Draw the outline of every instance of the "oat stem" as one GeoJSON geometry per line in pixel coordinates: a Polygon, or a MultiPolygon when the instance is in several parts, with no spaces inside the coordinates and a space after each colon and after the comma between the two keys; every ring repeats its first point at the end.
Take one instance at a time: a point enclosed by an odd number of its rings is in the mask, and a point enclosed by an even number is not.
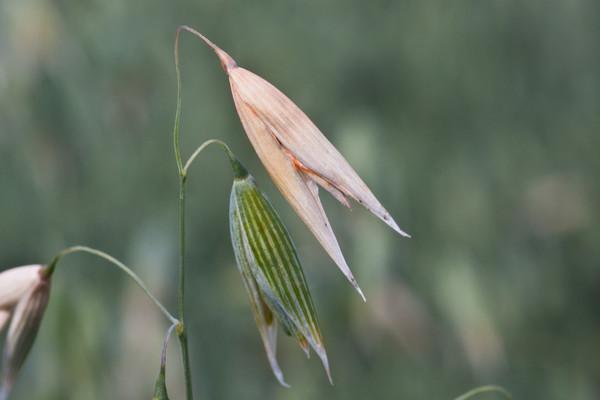
{"type": "Polygon", "coordinates": [[[195,150],[184,164],[181,155],[180,136],[181,114],[181,76],[179,62],[179,36],[182,29],[202,38],[213,49],[217,48],[211,42],[196,31],[186,26],[179,26],[176,32],[174,52],[177,86],[177,98],[175,118],[173,132],[173,141],[175,156],[179,178],[179,302],[179,323],[176,330],[180,342],[185,378],[187,400],[193,400],[193,391],[191,379],[191,371],[186,327],[185,321],[185,202],[187,175],[192,163],[205,148],[212,144],[218,144],[225,150],[230,162],[235,176],[242,176],[247,174],[244,168],[237,160],[226,143],[216,139],[210,139],[203,143],[195,150]]]}
{"type": "Polygon", "coordinates": [[[83,252],[91,254],[107,260],[118,268],[131,278],[144,292],[160,310],[172,324],[180,323],[162,304],[150,291],[141,279],[128,267],[125,264],[108,254],[99,250],[85,246],[74,246],[65,249],[58,253],[53,259],[45,271],[45,276],[51,276],[54,272],[58,263],[63,256],[78,252],[83,252]]]}
{"type": "Polygon", "coordinates": [[[178,293],[179,313],[179,323],[176,329],[180,344],[182,360],[184,370],[186,393],[186,400],[193,400],[193,387],[191,379],[191,370],[187,337],[185,322],[185,189],[186,177],[182,161],[180,147],[181,94],[181,80],[179,62],[179,38],[180,28],[178,28],[176,34],[174,48],[174,57],[176,73],[177,87],[177,98],[175,118],[173,132],[173,140],[175,159],[177,166],[179,178],[179,209],[178,213],[179,219],[179,289],[178,293]]]}

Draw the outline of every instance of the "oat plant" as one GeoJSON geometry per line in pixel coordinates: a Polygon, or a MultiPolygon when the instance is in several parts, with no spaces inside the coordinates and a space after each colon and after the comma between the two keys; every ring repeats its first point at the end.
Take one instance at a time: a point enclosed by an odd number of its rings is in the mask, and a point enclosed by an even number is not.
{"type": "MultiPolygon", "coordinates": [[[[226,144],[216,138],[204,142],[184,161],[180,148],[181,98],[182,85],[179,64],[179,42],[181,32],[186,31],[198,37],[215,52],[230,82],[232,96],[242,127],[261,161],[278,189],[360,295],[365,298],[346,262],[321,203],[318,192],[319,185],[348,208],[352,199],[363,206],[401,235],[408,236],[397,224],[346,160],[299,107],[280,91],[264,79],[241,67],[225,52],[197,31],[182,25],[176,32],[174,53],[177,82],[177,102],[172,136],[179,189],[178,200],[179,252],[178,307],[176,314],[169,311],[130,267],[109,254],[87,246],[72,246],[61,251],[47,264],[16,267],[0,273],[0,330],[8,326],[4,347],[0,380],[0,400],[6,400],[33,344],[50,297],[51,281],[56,278],[62,258],[73,253],[84,253],[101,258],[117,268],[136,283],[166,318],[167,326],[153,399],[169,399],[166,384],[166,350],[173,331],[179,340],[184,376],[186,399],[193,400],[192,371],[189,354],[185,304],[186,274],[186,187],[193,162],[210,144],[221,147],[231,164],[233,180],[229,204],[229,227],[234,256],[271,369],[281,385],[288,386],[277,360],[277,346],[278,330],[295,339],[307,356],[314,351],[320,359],[330,382],[332,377],[315,306],[301,264],[301,259],[283,222],[252,176],[226,144]]],[[[483,391],[466,394],[474,395],[483,391]]]]}

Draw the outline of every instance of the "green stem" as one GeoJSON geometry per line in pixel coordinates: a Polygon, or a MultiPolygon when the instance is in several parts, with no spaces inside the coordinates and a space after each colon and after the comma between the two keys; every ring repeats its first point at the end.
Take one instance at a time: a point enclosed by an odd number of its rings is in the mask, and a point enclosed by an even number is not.
{"type": "Polygon", "coordinates": [[[181,350],[182,362],[184,370],[186,393],[186,400],[193,400],[193,387],[191,377],[191,369],[186,328],[185,323],[185,190],[186,176],[182,161],[180,147],[181,94],[181,77],[179,63],[179,36],[182,29],[180,26],[176,32],[174,51],[177,85],[177,99],[176,110],[173,133],[173,139],[175,158],[179,176],[179,318],[180,322],[177,326],[177,334],[179,339],[181,350]]]}
{"type": "Polygon", "coordinates": [[[198,155],[207,147],[212,144],[218,144],[223,148],[227,155],[233,170],[234,174],[236,178],[242,178],[248,175],[247,170],[243,166],[237,159],[227,144],[220,140],[216,139],[210,139],[201,144],[192,154],[186,162],[183,168],[183,175],[187,178],[188,171],[191,165],[198,155]]]}
{"type": "Polygon", "coordinates": [[[462,395],[454,399],[457,400],[465,400],[483,393],[488,393],[493,392],[498,393],[502,395],[507,399],[512,400],[511,394],[505,389],[499,386],[491,385],[486,385],[488,386],[483,386],[473,389],[462,395]]]}
{"type": "Polygon", "coordinates": [[[186,400],[193,400],[193,389],[191,377],[191,369],[185,321],[185,198],[186,176],[181,172],[179,182],[179,319],[180,321],[177,327],[177,334],[180,342],[182,361],[184,370],[186,391],[186,400]]]}
{"type": "Polygon", "coordinates": [[[180,131],[181,109],[181,78],[179,62],[179,37],[181,28],[177,28],[174,49],[174,53],[177,87],[177,96],[176,109],[173,133],[173,140],[175,157],[178,170],[180,176],[183,176],[183,166],[180,151],[180,131]]]}
{"type": "Polygon", "coordinates": [[[186,329],[184,323],[179,323],[176,328],[177,334],[180,344],[181,355],[183,361],[184,373],[186,389],[186,399],[193,399],[193,393],[191,373],[191,368],[189,358],[189,353],[187,335],[186,329]]]}
{"type": "Polygon", "coordinates": [[[179,302],[178,300],[179,308],[179,318],[181,322],[185,322],[185,247],[185,200],[186,180],[185,176],[181,176],[179,182],[179,249],[179,302]]]}
{"type": "Polygon", "coordinates": [[[198,155],[210,144],[219,144],[227,153],[236,178],[245,177],[248,173],[235,157],[227,145],[220,140],[212,139],[205,142],[194,151],[184,165],[182,161],[180,143],[181,103],[181,76],[179,62],[179,38],[182,29],[202,38],[214,48],[214,45],[196,31],[186,26],[177,27],[174,49],[174,53],[177,85],[177,98],[175,118],[173,132],[173,141],[175,157],[179,178],[179,293],[179,323],[177,327],[177,333],[180,343],[183,367],[185,376],[186,396],[187,400],[193,400],[193,390],[191,378],[191,369],[189,357],[189,352],[185,320],[185,198],[187,174],[191,165],[198,155]]]}
{"type": "Polygon", "coordinates": [[[108,254],[99,250],[84,246],[74,246],[65,249],[58,253],[51,262],[45,271],[45,276],[50,277],[54,272],[58,263],[63,256],[78,252],[85,252],[102,258],[108,261],[117,267],[131,278],[144,292],[160,310],[170,321],[171,323],[175,324],[180,323],[160,302],[150,291],[141,279],[128,267],[120,261],[108,254]]]}

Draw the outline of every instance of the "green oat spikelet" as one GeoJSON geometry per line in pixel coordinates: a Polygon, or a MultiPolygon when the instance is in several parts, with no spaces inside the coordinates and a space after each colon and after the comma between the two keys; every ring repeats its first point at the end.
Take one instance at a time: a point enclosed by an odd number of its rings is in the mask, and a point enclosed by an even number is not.
{"type": "Polygon", "coordinates": [[[287,230],[269,201],[256,185],[254,179],[237,160],[232,159],[235,177],[230,198],[230,232],[237,265],[248,294],[255,319],[272,369],[279,382],[284,386],[288,387],[277,361],[276,354],[277,324],[281,324],[285,333],[296,338],[300,346],[308,356],[310,346],[315,351],[321,360],[330,381],[331,377],[328,361],[312,298],[295,248],[287,230]]]}

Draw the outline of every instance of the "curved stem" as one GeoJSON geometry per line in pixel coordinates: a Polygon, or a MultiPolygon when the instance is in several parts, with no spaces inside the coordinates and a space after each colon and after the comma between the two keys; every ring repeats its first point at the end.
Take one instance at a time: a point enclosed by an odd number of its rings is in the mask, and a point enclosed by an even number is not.
{"type": "Polygon", "coordinates": [[[45,271],[46,276],[51,276],[56,268],[56,266],[62,257],[66,255],[78,252],[85,252],[102,258],[108,261],[117,267],[131,278],[144,292],[160,310],[170,321],[173,324],[180,323],[160,302],[150,291],[141,279],[128,267],[120,261],[108,254],[99,250],[84,246],[73,246],[63,250],[56,255],[45,271]]]}
{"type": "Polygon", "coordinates": [[[181,78],[179,62],[179,35],[180,29],[178,29],[176,35],[174,49],[174,54],[176,74],[177,88],[177,97],[175,118],[173,132],[173,140],[175,157],[178,170],[180,176],[183,176],[183,167],[180,150],[180,131],[181,109],[181,78]]]}
{"type": "MultiPolygon", "coordinates": [[[[177,98],[176,109],[173,133],[173,140],[176,163],[180,176],[185,176],[186,169],[183,165],[181,156],[180,143],[180,132],[181,110],[181,75],[179,61],[179,38],[182,30],[189,32],[202,40],[216,52],[221,50],[203,35],[194,29],[185,25],[177,27],[174,48],[174,57],[176,73],[177,87],[177,98]]],[[[230,155],[231,153],[228,147],[222,142],[221,143],[230,155]]],[[[191,157],[186,164],[186,167],[196,156],[197,154],[191,157]]]]}
{"type": "MultiPolygon", "coordinates": [[[[181,31],[184,30],[196,36],[209,46],[212,50],[216,51],[220,50],[218,46],[217,46],[211,41],[199,32],[193,28],[190,27],[186,25],[182,25],[177,28],[176,39],[177,37],[178,38],[181,31]]],[[[177,39],[176,40],[176,45],[177,43],[177,39]]]]}
{"type": "Polygon", "coordinates": [[[181,77],[179,63],[179,35],[182,28],[180,26],[176,32],[174,48],[174,54],[177,84],[177,102],[173,133],[173,139],[175,158],[179,175],[179,278],[179,318],[180,322],[177,326],[177,334],[180,342],[181,352],[185,378],[186,396],[186,400],[193,400],[193,386],[191,380],[191,370],[185,322],[185,189],[186,177],[181,157],[180,144],[181,97],[181,77]]]}
{"type": "Polygon", "coordinates": [[[507,399],[512,400],[511,394],[505,389],[499,386],[493,385],[486,385],[488,386],[483,386],[473,389],[458,397],[454,400],[465,400],[483,393],[489,393],[493,392],[501,394],[507,399]]]}
{"type": "Polygon", "coordinates": [[[216,139],[210,139],[201,144],[192,154],[186,162],[183,168],[183,173],[186,178],[188,171],[193,162],[202,151],[207,147],[212,144],[217,144],[221,146],[227,155],[236,178],[244,177],[248,174],[246,170],[237,159],[234,154],[226,143],[220,140],[216,139]]]}
{"type": "Polygon", "coordinates": [[[212,144],[217,144],[221,146],[225,151],[230,159],[235,158],[228,145],[224,142],[218,139],[209,139],[200,145],[192,154],[186,162],[183,168],[183,174],[186,176],[189,168],[192,163],[201,152],[207,147],[212,144]]]}

